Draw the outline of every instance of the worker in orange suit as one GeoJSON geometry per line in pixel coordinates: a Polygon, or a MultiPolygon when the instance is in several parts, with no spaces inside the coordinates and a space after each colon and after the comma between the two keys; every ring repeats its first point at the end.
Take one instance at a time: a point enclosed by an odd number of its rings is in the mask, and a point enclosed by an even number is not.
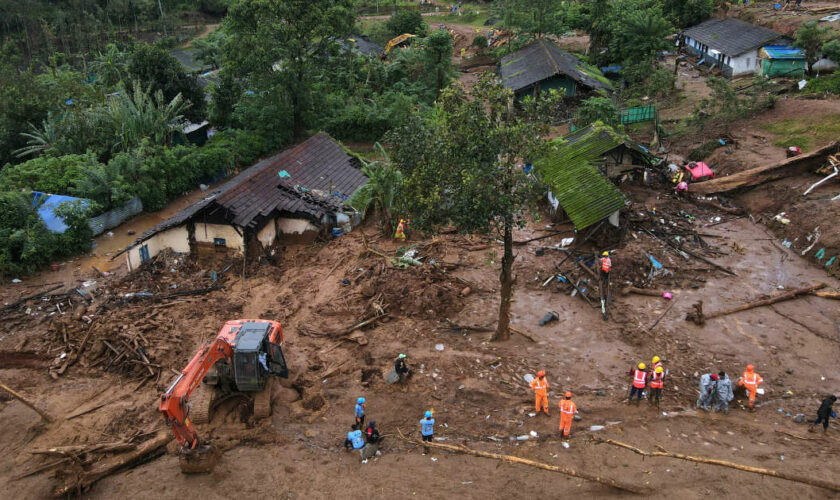
{"type": "Polygon", "coordinates": [[[404,219],[400,219],[395,232],[394,239],[401,241],[405,241],[406,238],[405,233],[405,223],[404,219]]]}
{"type": "Polygon", "coordinates": [[[559,429],[564,439],[570,438],[570,430],[574,415],[578,413],[575,403],[571,400],[572,396],[572,392],[565,392],[565,399],[561,400],[558,405],[561,413],[559,424],[559,429]]]}
{"type": "Polygon", "coordinates": [[[764,381],[759,374],[755,372],[754,366],[750,364],[751,365],[747,365],[746,370],[738,381],[738,386],[744,387],[747,391],[749,395],[749,401],[748,406],[750,411],[754,411],[755,405],[756,394],[758,387],[764,381]]]}
{"type": "Polygon", "coordinates": [[[537,374],[537,378],[533,379],[530,384],[535,393],[535,410],[538,415],[541,410],[545,412],[546,415],[549,415],[547,392],[549,388],[549,385],[545,376],[546,374],[544,370],[540,370],[537,374]]]}

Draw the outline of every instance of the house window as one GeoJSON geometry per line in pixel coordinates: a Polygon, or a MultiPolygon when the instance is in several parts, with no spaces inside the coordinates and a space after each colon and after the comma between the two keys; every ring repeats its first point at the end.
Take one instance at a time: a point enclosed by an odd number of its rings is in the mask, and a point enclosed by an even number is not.
{"type": "Polygon", "coordinates": [[[213,243],[214,241],[214,246],[219,247],[226,247],[226,240],[223,238],[214,238],[213,243]]]}
{"type": "Polygon", "coordinates": [[[140,247],[139,251],[141,263],[148,261],[150,259],[149,248],[148,250],[148,245],[144,245],[140,247]]]}

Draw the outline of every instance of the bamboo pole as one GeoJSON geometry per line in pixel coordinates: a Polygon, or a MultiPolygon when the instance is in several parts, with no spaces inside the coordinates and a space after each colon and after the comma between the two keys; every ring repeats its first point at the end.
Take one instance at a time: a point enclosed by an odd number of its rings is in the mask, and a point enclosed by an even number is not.
{"type": "Polygon", "coordinates": [[[805,477],[786,472],[767,469],[739,464],[723,460],[692,456],[679,453],[668,452],[660,447],[661,451],[648,452],[634,446],[614,440],[601,438],[592,438],[597,443],[604,443],[627,449],[642,456],[653,457],[665,457],[679,459],[699,463],[721,466],[752,473],[769,476],[827,489],[840,493],[840,484],[835,483],[825,480],[805,477]]]}
{"type": "Polygon", "coordinates": [[[807,287],[794,290],[784,294],[769,298],[746,303],[736,307],[703,315],[707,320],[758,307],[765,306],[792,299],[802,295],[811,293],[825,287],[825,283],[818,283],[818,284],[807,287]]]}
{"type": "Polygon", "coordinates": [[[51,415],[37,407],[33,402],[29,400],[25,397],[12,389],[0,381],[0,388],[6,391],[24,404],[32,409],[40,415],[46,422],[51,423],[55,420],[51,415]]]}
{"type": "Polygon", "coordinates": [[[559,473],[603,484],[621,490],[639,494],[647,494],[648,490],[645,488],[616,481],[616,480],[602,477],[562,467],[547,464],[514,456],[486,452],[465,447],[432,442],[423,442],[407,438],[398,430],[398,437],[403,440],[409,442],[422,446],[427,446],[441,449],[457,453],[467,454],[487,458],[491,458],[511,463],[519,464],[559,473]]]}
{"type": "Polygon", "coordinates": [[[819,297],[840,300],[840,292],[834,291],[814,291],[816,292],[812,292],[812,294],[819,297]]]}

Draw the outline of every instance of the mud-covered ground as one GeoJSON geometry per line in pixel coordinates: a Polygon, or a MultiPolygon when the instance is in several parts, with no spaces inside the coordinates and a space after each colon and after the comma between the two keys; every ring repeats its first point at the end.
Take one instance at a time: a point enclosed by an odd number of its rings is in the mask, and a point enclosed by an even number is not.
{"type": "MultiPolygon", "coordinates": [[[[788,289],[822,281],[835,290],[839,282],[770,239],[764,228],[750,220],[675,201],[650,189],[634,188],[630,230],[613,255],[615,281],[609,319],[556,280],[542,286],[553,273],[582,280],[587,274],[569,260],[557,268],[565,253],[548,248],[538,257],[536,248],[556,246],[567,232],[516,247],[516,286],[512,325],[535,340],[516,334],[507,342],[488,342],[498,306],[499,245],[491,240],[450,235],[415,241],[422,266],[399,269],[363,244],[391,257],[401,246],[382,237],[369,225],[328,243],[286,249],[276,264],[251,265],[243,281],[240,267],[219,277],[222,288],[202,295],[115,302],[125,292],[149,290],[159,295],[207,286],[209,270],[221,271],[227,263],[169,262],[131,277],[108,277],[95,307],[60,315],[50,301],[8,314],[0,339],[0,379],[39,403],[58,420],[46,426],[16,399],[0,402],[0,417],[9,431],[0,434],[0,484],[17,498],[42,498],[74,478],[73,467],[61,466],[18,479],[54,459],[30,453],[38,448],[143,439],[165,426],[155,407],[160,394],[203,342],[214,336],[225,320],[241,317],[275,319],[283,322],[291,378],[276,389],[271,420],[242,423],[235,408],[219,408],[213,421],[198,430],[225,451],[212,475],[182,476],[172,441],[163,456],[99,481],[87,494],[91,497],[181,498],[198,494],[215,499],[248,492],[259,496],[359,498],[419,494],[432,498],[506,496],[521,498],[569,488],[588,496],[617,496],[615,489],[551,472],[435,450],[429,457],[398,435],[416,437],[422,412],[434,408],[439,442],[524,457],[652,488],[652,495],[666,497],[753,496],[760,487],[770,497],[824,497],[825,490],[728,469],[663,458],[644,459],[626,450],[591,442],[592,437],[607,437],[653,451],[658,445],[668,450],[827,479],[837,475],[835,427],[824,438],[791,421],[798,412],[812,416],[822,396],[837,390],[840,311],[835,300],[811,296],[714,319],[701,327],[684,319],[692,304],[702,299],[707,313],[788,289]],[[699,373],[724,370],[735,379],[747,363],[755,363],[768,391],[753,414],[734,403],[728,416],[694,411],[699,373]],[[661,409],[626,404],[629,367],[656,354],[665,359],[670,372],[661,409]],[[386,436],[382,456],[365,464],[341,447],[357,396],[367,397],[368,413],[386,436]],[[114,356],[96,342],[141,332],[153,369],[96,361],[114,356]],[[669,248],[643,230],[697,232],[709,246],[685,246],[734,272],[734,277],[669,248]],[[557,431],[557,395],[572,390],[583,418],[574,424],[570,449],[562,448],[557,431]],[[547,370],[553,416],[530,417],[534,402],[523,375],[547,370]],[[417,374],[403,387],[386,385],[383,378],[399,352],[405,352],[417,374]],[[53,379],[67,345],[76,346],[90,328],[84,315],[93,320],[93,342],[79,360],[53,379]],[[650,327],[672,303],[658,297],[620,294],[624,281],[674,293],[674,305],[655,327],[650,327]],[[648,282],[649,254],[673,273],[648,282]],[[344,330],[382,309],[388,316],[347,335],[344,330]],[[541,328],[537,322],[551,309],[561,318],[541,328]],[[64,417],[91,406],[97,409],[68,421],[64,417]],[[532,430],[540,437],[515,441],[532,430]],[[652,224],[647,213],[658,209],[652,224]]],[[[549,222],[546,218],[517,234],[517,241],[541,236],[549,222]]]]}

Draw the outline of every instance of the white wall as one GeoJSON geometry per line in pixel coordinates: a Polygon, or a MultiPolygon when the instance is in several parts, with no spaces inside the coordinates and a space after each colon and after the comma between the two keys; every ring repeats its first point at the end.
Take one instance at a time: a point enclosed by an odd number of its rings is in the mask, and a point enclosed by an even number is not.
{"type": "Polygon", "coordinates": [[[181,253],[189,254],[190,250],[188,232],[185,226],[181,225],[159,233],[145,241],[141,244],[130,249],[126,254],[127,267],[129,271],[132,271],[141,265],[140,249],[147,246],[149,253],[149,258],[152,258],[165,248],[169,248],[176,252],[181,253]]]}
{"type": "Polygon", "coordinates": [[[275,220],[270,218],[265,224],[263,228],[257,233],[257,237],[261,244],[266,248],[273,244],[276,238],[275,220]]]}
{"type": "Polygon", "coordinates": [[[732,58],[729,65],[732,67],[732,76],[737,76],[756,72],[756,62],[758,57],[757,50],[753,50],[732,58]]]}
{"type": "Polygon", "coordinates": [[[305,232],[312,231],[318,232],[319,228],[313,224],[309,220],[303,219],[278,218],[277,221],[279,232],[282,234],[301,234],[305,232]]]}
{"type": "Polygon", "coordinates": [[[195,223],[195,238],[198,243],[214,243],[214,238],[222,238],[226,240],[226,247],[240,252],[244,250],[244,242],[242,236],[235,230],[233,226],[225,224],[220,224],[199,223],[195,223]]]}

